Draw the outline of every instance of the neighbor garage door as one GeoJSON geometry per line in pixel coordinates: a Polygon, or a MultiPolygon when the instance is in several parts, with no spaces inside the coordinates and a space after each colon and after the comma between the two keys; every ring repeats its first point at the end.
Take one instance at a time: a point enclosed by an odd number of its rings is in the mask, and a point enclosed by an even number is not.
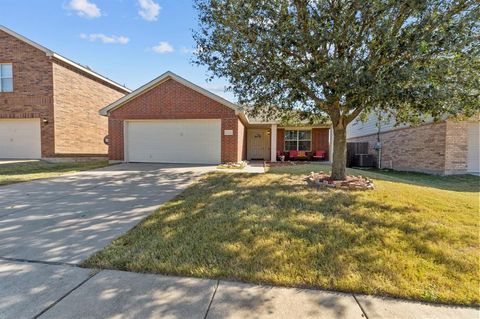
{"type": "Polygon", "coordinates": [[[126,121],[125,124],[125,149],[126,161],[133,162],[153,162],[176,163],[191,163],[214,164],[221,162],[221,120],[151,120],[146,121],[126,121]]]}
{"type": "Polygon", "coordinates": [[[480,131],[480,123],[469,123],[468,140],[468,172],[473,173],[480,173],[480,137],[479,139],[480,131]]]}
{"type": "Polygon", "coordinates": [[[41,157],[40,123],[40,119],[0,119],[0,158],[9,159],[37,159],[41,157]]]}

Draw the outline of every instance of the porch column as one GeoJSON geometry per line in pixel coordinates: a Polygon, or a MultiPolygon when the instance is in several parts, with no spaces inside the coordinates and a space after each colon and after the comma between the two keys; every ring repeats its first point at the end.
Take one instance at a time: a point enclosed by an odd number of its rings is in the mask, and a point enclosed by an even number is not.
{"type": "Polygon", "coordinates": [[[271,157],[270,161],[272,162],[276,162],[277,143],[277,126],[276,124],[272,124],[271,127],[271,157]]]}
{"type": "Polygon", "coordinates": [[[332,163],[333,158],[333,154],[334,146],[333,148],[334,138],[333,129],[334,128],[330,127],[329,132],[329,153],[328,157],[329,159],[329,163],[332,163]]]}

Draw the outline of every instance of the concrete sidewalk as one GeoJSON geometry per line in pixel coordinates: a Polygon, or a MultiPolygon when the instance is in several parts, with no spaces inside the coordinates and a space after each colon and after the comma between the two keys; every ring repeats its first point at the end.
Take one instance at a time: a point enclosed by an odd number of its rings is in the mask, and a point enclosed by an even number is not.
{"type": "Polygon", "coordinates": [[[433,318],[478,319],[480,315],[479,309],[472,308],[434,305],[359,295],[338,293],[315,290],[263,286],[224,281],[145,274],[107,270],[100,271],[50,263],[9,261],[4,259],[0,261],[0,318],[171,318],[315,318],[319,319],[348,318],[410,318],[414,319],[433,318]]]}

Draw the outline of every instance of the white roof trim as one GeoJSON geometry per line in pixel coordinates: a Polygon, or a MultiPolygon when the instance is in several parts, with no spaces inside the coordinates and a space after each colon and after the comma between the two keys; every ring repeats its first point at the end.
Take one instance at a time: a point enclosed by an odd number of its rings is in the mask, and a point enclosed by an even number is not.
{"type": "Polygon", "coordinates": [[[32,41],[21,35],[9,29],[2,25],[0,25],[0,30],[34,47],[46,53],[46,55],[50,55],[49,56],[53,55],[54,52],[42,46],[37,43],[32,41]]]}
{"type": "Polygon", "coordinates": [[[109,112],[113,110],[122,106],[123,104],[132,99],[151,89],[169,79],[174,80],[218,102],[234,110],[238,115],[241,111],[237,105],[207,90],[181,77],[170,71],[167,71],[158,77],[135,90],[129,94],[123,97],[111,104],[101,109],[99,113],[104,116],[107,116],[109,112]]]}
{"type": "Polygon", "coordinates": [[[9,29],[2,25],[0,25],[0,30],[28,44],[44,52],[48,56],[53,57],[80,70],[101,80],[124,91],[128,93],[132,91],[131,90],[89,69],[60,55],[41,45],[9,29]]]}
{"type": "Polygon", "coordinates": [[[118,83],[103,76],[98,73],[80,65],[56,53],[53,53],[53,57],[82,71],[110,84],[111,85],[116,87],[127,93],[130,93],[131,91],[130,89],[118,83]]]}

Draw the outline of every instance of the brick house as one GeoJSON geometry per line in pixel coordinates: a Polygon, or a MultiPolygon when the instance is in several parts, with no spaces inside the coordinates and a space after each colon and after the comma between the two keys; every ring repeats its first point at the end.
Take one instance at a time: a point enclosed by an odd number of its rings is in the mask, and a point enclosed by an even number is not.
{"type": "Polygon", "coordinates": [[[128,89],[96,73],[89,69],[71,61],[44,47],[0,25],[0,158],[49,158],[89,156],[106,156],[108,148],[103,141],[108,131],[108,121],[98,114],[98,109],[114,101],[130,92],[128,89]]]}
{"type": "Polygon", "coordinates": [[[216,164],[222,162],[235,162],[243,160],[257,160],[275,161],[282,155],[313,159],[313,155],[321,154],[314,159],[328,160],[331,149],[331,128],[327,125],[286,127],[274,121],[270,122],[256,121],[249,118],[241,108],[234,104],[190,82],[171,72],[167,72],[157,78],[100,110],[100,114],[108,117],[109,129],[109,157],[110,161],[141,162],[201,163],[216,164]]]}
{"type": "Polygon", "coordinates": [[[347,128],[347,142],[368,142],[370,153],[378,157],[378,153],[373,147],[380,141],[382,148],[377,162],[382,168],[386,168],[404,171],[413,171],[444,175],[473,173],[478,174],[480,170],[479,165],[479,156],[480,150],[479,145],[480,125],[479,116],[462,120],[451,118],[435,123],[429,118],[425,124],[413,127],[406,125],[395,126],[395,120],[378,121],[376,116],[371,115],[366,122],[354,121],[347,128]]]}

